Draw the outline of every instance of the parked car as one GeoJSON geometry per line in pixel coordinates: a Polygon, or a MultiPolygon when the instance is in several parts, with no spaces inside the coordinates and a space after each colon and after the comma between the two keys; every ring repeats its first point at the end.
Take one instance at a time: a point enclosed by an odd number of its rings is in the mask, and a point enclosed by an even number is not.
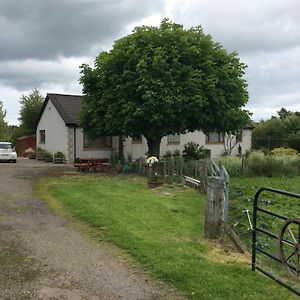
{"type": "Polygon", "coordinates": [[[0,162],[3,161],[16,163],[17,159],[17,154],[15,150],[10,142],[0,142],[0,162]]]}

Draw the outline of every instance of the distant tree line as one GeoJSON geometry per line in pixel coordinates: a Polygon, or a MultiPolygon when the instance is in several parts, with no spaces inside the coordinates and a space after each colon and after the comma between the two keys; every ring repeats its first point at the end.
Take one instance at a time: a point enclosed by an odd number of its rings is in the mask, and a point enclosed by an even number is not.
{"type": "Polygon", "coordinates": [[[27,95],[22,94],[20,98],[20,103],[21,105],[19,117],[20,125],[9,125],[6,120],[6,111],[3,106],[3,102],[0,100],[0,141],[10,141],[15,143],[16,139],[23,136],[31,135],[35,135],[36,130],[35,126],[39,116],[44,100],[44,98],[37,89],[35,89],[27,95]]]}
{"type": "Polygon", "coordinates": [[[270,119],[256,123],[253,133],[252,145],[254,149],[261,149],[269,151],[275,148],[282,147],[289,147],[295,149],[300,153],[300,112],[292,112],[283,108],[282,108],[277,112],[277,116],[272,116],[270,119]]]}

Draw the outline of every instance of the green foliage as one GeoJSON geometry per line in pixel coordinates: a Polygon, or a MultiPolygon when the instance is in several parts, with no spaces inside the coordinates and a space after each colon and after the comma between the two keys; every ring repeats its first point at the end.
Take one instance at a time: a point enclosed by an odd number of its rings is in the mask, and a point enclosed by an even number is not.
{"type": "Polygon", "coordinates": [[[280,147],[284,144],[286,136],[286,132],[283,126],[281,119],[277,118],[272,118],[266,121],[262,121],[258,124],[256,124],[252,132],[252,147],[255,149],[267,149],[269,150],[280,147]]]}
{"type": "Polygon", "coordinates": [[[271,152],[272,154],[277,155],[296,155],[298,154],[297,150],[290,148],[281,147],[279,148],[274,148],[271,152]]]}
{"type": "Polygon", "coordinates": [[[225,167],[227,171],[230,176],[239,176],[243,174],[242,165],[242,158],[241,158],[234,156],[222,156],[214,160],[219,166],[223,165],[225,167]]]}
{"type": "MultiPolygon", "coordinates": [[[[235,230],[247,245],[249,250],[251,247],[251,239],[252,233],[245,213],[243,212],[246,208],[250,210],[250,216],[253,217],[253,198],[258,189],[262,187],[270,187],[300,194],[299,182],[300,177],[288,178],[277,178],[257,177],[247,178],[235,177],[231,179],[230,194],[230,200],[229,219],[231,224],[234,225],[235,230]]],[[[268,192],[262,192],[259,203],[259,207],[285,216],[290,218],[300,215],[300,208],[298,199],[291,198],[280,195],[273,194],[268,192]]],[[[267,215],[263,213],[259,213],[258,222],[258,226],[278,235],[282,226],[283,220],[267,215]]],[[[271,239],[259,233],[258,238],[258,242],[260,247],[277,257],[278,257],[278,243],[277,239],[271,239]]],[[[272,273],[278,275],[282,274],[282,269],[281,264],[275,263],[259,254],[258,259],[259,266],[263,261],[263,265],[272,268],[272,273]]]]}
{"type": "Polygon", "coordinates": [[[42,181],[42,191],[52,205],[63,207],[69,212],[89,226],[94,238],[113,244],[122,249],[126,255],[130,255],[143,269],[157,278],[169,283],[178,289],[189,299],[287,299],[290,294],[274,282],[256,272],[251,272],[249,265],[249,259],[236,254],[230,249],[223,248],[216,242],[210,242],[204,239],[203,234],[205,203],[205,196],[192,189],[174,188],[161,188],[155,191],[149,190],[146,186],[146,182],[143,178],[119,176],[109,177],[75,176],[77,177],[50,178],[42,181]]]}
{"type": "Polygon", "coordinates": [[[2,101],[0,101],[0,141],[4,141],[7,140],[8,136],[8,125],[6,121],[5,120],[6,114],[6,110],[4,109],[2,101]]]}
{"type": "Polygon", "coordinates": [[[53,157],[56,158],[63,158],[64,160],[65,156],[64,153],[60,151],[57,151],[54,155],[53,157]]]}
{"type": "Polygon", "coordinates": [[[167,150],[164,155],[164,157],[168,158],[172,157],[172,151],[168,150],[167,150]]]}
{"type": "Polygon", "coordinates": [[[266,149],[270,151],[275,148],[285,147],[289,147],[295,149],[300,153],[300,116],[299,112],[293,113],[282,108],[278,113],[280,118],[274,117],[266,121],[262,121],[256,125],[252,133],[253,139],[253,149],[266,149]]]}
{"type": "Polygon", "coordinates": [[[291,152],[286,153],[274,154],[265,154],[262,150],[253,151],[245,157],[242,158],[238,157],[225,156],[216,159],[216,162],[220,165],[224,165],[230,176],[236,176],[253,177],[258,176],[283,178],[284,177],[294,177],[300,175],[300,155],[291,155],[291,152]]]}
{"type": "Polygon", "coordinates": [[[236,53],[229,53],[219,44],[214,42],[210,36],[204,34],[201,27],[193,27],[185,30],[182,25],[170,22],[164,19],[159,27],[152,27],[144,26],[135,28],[133,33],[117,41],[109,52],[102,52],[96,59],[94,68],[87,65],[81,65],[81,71],[82,75],[80,81],[83,86],[84,104],[81,116],[81,123],[85,131],[94,136],[105,135],[122,135],[143,134],[147,140],[150,154],[159,157],[159,149],[161,138],[169,134],[196,130],[230,132],[241,128],[249,121],[248,112],[242,109],[248,100],[247,85],[243,76],[246,65],[241,63],[236,53]]]}
{"type": "Polygon", "coordinates": [[[190,142],[184,145],[183,156],[186,160],[196,160],[209,158],[211,154],[209,149],[206,149],[202,146],[198,146],[200,145],[194,142],[190,142]]]}
{"type": "Polygon", "coordinates": [[[15,145],[16,141],[16,139],[22,136],[22,131],[20,127],[15,125],[8,125],[7,130],[8,140],[12,142],[13,145],[15,145]]]}
{"type": "Polygon", "coordinates": [[[22,95],[20,99],[21,108],[20,111],[20,118],[19,116],[20,124],[20,133],[19,131],[20,136],[25,135],[30,135],[35,134],[36,130],[36,125],[44,100],[44,98],[37,89],[35,89],[28,95],[22,95]]]}
{"type": "Polygon", "coordinates": [[[173,151],[172,156],[175,158],[179,158],[181,155],[181,151],[178,149],[177,149],[173,151]]]}
{"type": "Polygon", "coordinates": [[[51,153],[44,149],[39,147],[36,151],[36,155],[37,159],[42,160],[49,159],[53,157],[51,153]]]}

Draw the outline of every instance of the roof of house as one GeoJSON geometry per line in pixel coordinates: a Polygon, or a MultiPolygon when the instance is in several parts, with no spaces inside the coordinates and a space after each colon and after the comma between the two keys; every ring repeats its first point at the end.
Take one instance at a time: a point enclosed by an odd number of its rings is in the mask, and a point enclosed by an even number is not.
{"type": "Polygon", "coordinates": [[[67,126],[75,126],[79,125],[80,117],[80,113],[82,106],[82,96],[78,95],[70,95],[58,94],[48,93],[45,100],[38,119],[36,126],[37,126],[43,113],[46,106],[49,100],[51,101],[62,118],[67,126]]]}
{"type": "Polygon", "coordinates": [[[29,135],[27,136],[23,136],[16,139],[17,140],[33,139],[37,138],[36,137],[35,135],[29,135]]]}

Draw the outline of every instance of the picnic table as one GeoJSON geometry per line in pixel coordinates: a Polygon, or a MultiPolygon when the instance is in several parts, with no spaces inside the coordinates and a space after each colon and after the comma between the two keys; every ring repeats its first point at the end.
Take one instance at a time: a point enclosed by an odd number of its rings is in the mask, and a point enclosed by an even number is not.
{"type": "Polygon", "coordinates": [[[108,159],[90,158],[81,158],[77,161],[79,162],[74,163],[74,167],[78,169],[76,170],[79,172],[84,172],[82,171],[89,172],[90,170],[104,172],[108,170],[109,161],[108,159]]]}

